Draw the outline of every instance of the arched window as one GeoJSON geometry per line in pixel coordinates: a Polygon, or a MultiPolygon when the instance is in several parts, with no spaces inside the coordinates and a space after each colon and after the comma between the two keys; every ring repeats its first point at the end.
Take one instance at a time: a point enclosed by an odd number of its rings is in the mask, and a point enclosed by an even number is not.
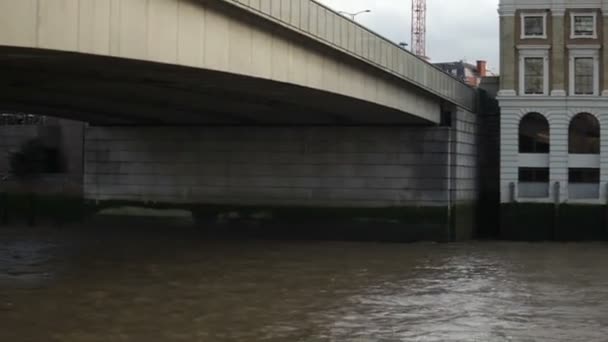
{"type": "Polygon", "coordinates": [[[598,121],[595,116],[587,113],[579,113],[571,120],[569,128],[569,154],[600,154],[600,126],[598,121]]]}
{"type": "Polygon", "coordinates": [[[528,113],[521,119],[519,127],[519,153],[549,153],[550,143],[549,123],[545,117],[538,113],[528,113]]]}

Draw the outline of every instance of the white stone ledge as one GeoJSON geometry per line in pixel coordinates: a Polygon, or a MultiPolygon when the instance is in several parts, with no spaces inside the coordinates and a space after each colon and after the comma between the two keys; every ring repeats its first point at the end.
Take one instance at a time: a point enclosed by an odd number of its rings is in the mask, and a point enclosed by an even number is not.
{"type": "Polygon", "coordinates": [[[572,154],[570,154],[568,158],[568,167],[573,168],[600,168],[600,155],[572,154]]]}
{"type": "Polygon", "coordinates": [[[539,168],[549,167],[549,154],[519,154],[518,159],[518,165],[521,167],[541,167],[539,168]]]}

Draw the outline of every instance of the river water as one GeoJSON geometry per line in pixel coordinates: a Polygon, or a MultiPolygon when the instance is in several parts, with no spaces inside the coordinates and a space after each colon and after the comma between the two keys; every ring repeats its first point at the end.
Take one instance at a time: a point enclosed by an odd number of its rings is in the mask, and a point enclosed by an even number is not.
{"type": "Polygon", "coordinates": [[[606,341],[608,334],[608,246],[604,244],[539,244],[488,242],[453,244],[398,244],[264,241],[207,241],[196,234],[187,232],[117,232],[3,228],[0,232],[0,341],[212,341],[290,341],[606,341]]]}

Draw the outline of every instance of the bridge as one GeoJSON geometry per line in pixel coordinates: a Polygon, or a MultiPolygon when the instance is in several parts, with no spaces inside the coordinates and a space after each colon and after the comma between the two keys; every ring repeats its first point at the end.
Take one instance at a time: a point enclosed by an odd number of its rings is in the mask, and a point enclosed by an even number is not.
{"type": "Polygon", "coordinates": [[[383,38],[313,1],[151,0],[89,0],[23,1],[1,0],[0,5],[0,51],[3,80],[2,101],[5,109],[29,107],[36,111],[78,118],[97,123],[201,124],[270,123],[398,123],[424,121],[438,123],[441,100],[472,110],[474,105],[474,91],[431,65],[383,38]],[[172,115],[166,115],[166,108],[172,108],[172,115]]]}
{"type": "Polygon", "coordinates": [[[362,207],[425,206],[451,207],[461,195],[463,201],[474,200],[476,189],[474,183],[477,91],[390,41],[312,0],[0,0],[0,111],[18,111],[80,120],[91,124],[86,133],[85,196],[96,200],[117,199],[149,201],[362,207]]]}

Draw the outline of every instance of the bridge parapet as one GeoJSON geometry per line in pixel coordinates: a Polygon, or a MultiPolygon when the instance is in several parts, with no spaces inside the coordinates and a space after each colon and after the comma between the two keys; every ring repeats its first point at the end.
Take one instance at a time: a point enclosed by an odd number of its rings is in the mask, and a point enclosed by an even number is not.
{"type": "Polygon", "coordinates": [[[470,110],[474,110],[475,102],[475,90],[429,63],[374,32],[366,28],[313,0],[220,0],[238,6],[248,11],[289,28],[357,58],[413,84],[450,102],[470,110]]]}

